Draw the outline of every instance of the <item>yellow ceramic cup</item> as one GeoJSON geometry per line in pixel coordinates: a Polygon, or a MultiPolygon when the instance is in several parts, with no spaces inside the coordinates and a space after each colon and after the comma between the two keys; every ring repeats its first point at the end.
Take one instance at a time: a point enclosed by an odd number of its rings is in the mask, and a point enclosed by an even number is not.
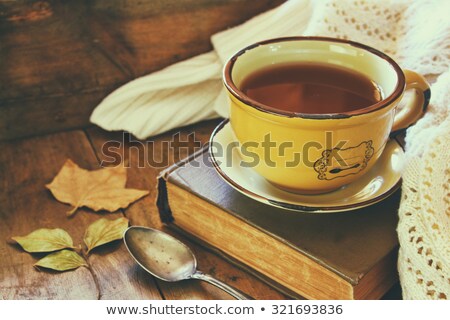
{"type": "Polygon", "coordinates": [[[237,140],[240,144],[242,157],[248,160],[257,172],[271,183],[283,189],[299,193],[312,194],[329,192],[354,181],[370,169],[382,153],[391,132],[406,128],[419,119],[423,114],[428,104],[430,96],[430,89],[425,79],[413,71],[403,70],[389,57],[383,53],[365,45],[345,40],[320,37],[290,37],[269,40],[252,45],[236,53],[227,63],[224,69],[224,83],[231,100],[230,119],[232,128],[237,140]],[[345,113],[317,114],[290,113],[265,105],[246,96],[240,89],[241,82],[253,72],[270,65],[290,63],[291,62],[312,62],[333,65],[354,70],[365,75],[380,87],[384,97],[382,101],[368,107],[345,113]],[[405,91],[414,88],[415,94],[399,112],[396,108],[405,91]]]}

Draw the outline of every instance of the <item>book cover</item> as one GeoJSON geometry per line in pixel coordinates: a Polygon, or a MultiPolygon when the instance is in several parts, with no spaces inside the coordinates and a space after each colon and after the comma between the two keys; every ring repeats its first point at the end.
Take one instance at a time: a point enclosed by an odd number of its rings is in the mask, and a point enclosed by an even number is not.
{"type": "Polygon", "coordinates": [[[398,203],[400,191],[372,206],[352,211],[340,213],[300,213],[269,206],[251,199],[233,189],[217,174],[210,161],[208,152],[206,148],[162,172],[159,181],[159,192],[157,204],[163,222],[205,245],[291,296],[315,299],[378,299],[398,281],[396,266],[398,244],[396,232],[398,203]]]}

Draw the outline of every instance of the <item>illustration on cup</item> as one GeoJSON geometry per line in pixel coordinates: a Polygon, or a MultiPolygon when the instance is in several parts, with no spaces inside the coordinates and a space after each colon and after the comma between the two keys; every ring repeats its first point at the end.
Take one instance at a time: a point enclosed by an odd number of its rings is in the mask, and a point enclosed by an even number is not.
{"type": "Polygon", "coordinates": [[[372,146],[372,140],[362,142],[356,146],[342,149],[338,148],[327,149],[322,152],[322,157],[315,161],[314,165],[314,169],[318,174],[318,180],[331,180],[358,173],[366,168],[368,163],[374,154],[374,149],[372,146]]]}

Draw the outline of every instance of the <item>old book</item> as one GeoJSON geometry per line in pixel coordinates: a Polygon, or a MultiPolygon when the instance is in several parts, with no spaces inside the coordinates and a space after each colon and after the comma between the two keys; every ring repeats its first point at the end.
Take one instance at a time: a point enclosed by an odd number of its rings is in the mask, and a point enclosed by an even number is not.
{"type": "Polygon", "coordinates": [[[169,226],[187,235],[291,296],[312,299],[379,299],[398,281],[396,266],[398,245],[396,232],[399,191],[377,204],[350,212],[318,214],[299,213],[269,206],[251,199],[235,190],[220,178],[211,164],[207,150],[203,149],[185,160],[165,170],[159,178],[159,193],[157,203],[162,221],[169,226]]]}

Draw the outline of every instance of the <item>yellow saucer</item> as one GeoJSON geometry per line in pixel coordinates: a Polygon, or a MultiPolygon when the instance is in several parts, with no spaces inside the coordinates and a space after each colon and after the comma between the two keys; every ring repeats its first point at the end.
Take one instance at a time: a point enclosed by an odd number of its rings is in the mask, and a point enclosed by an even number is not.
{"type": "Polygon", "coordinates": [[[348,211],[371,205],[385,199],[397,190],[401,184],[401,173],[404,161],[404,153],[402,147],[394,140],[389,140],[382,155],[371,169],[358,180],[335,191],[318,195],[304,195],[287,192],[276,187],[259,175],[251,168],[239,165],[242,160],[238,150],[234,148],[227,155],[226,146],[237,143],[228,120],[224,120],[214,131],[211,137],[209,150],[212,162],[216,170],[225,181],[238,191],[255,200],[273,206],[295,211],[319,213],[348,211]]]}

